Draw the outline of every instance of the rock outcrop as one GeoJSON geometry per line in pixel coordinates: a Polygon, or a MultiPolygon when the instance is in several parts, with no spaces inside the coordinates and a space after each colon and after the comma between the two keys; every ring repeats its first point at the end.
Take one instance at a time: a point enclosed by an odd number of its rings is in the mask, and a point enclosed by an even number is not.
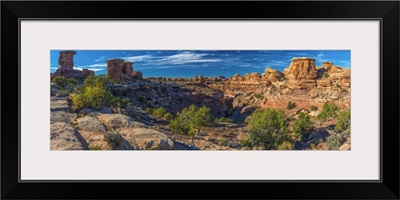
{"type": "Polygon", "coordinates": [[[133,72],[133,62],[125,62],[124,60],[120,59],[109,59],[111,60],[107,60],[107,73],[109,78],[113,81],[126,81],[132,79],[133,76],[136,76],[136,74],[137,73],[133,72]]]}
{"type": "Polygon", "coordinates": [[[284,76],[281,72],[275,69],[270,68],[266,68],[264,72],[264,75],[263,73],[261,79],[263,80],[267,80],[271,82],[276,82],[281,80],[284,76]]]}
{"type": "Polygon", "coordinates": [[[125,128],[127,129],[122,129],[120,132],[128,142],[130,142],[132,146],[138,147],[141,150],[170,150],[174,148],[174,142],[170,139],[164,134],[156,130],[143,128],[125,128]]]}
{"type": "Polygon", "coordinates": [[[136,72],[132,72],[132,76],[138,78],[139,79],[143,79],[143,75],[141,71],[134,71],[136,72]]]}
{"type": "Polygon", "coordinates": [[[107,73],[109,78],[113,81],[123,81],[122,67],[124,63],[124,60],[120,59],[110,59],[112,60],[107,60],[107,73]]]}
{"type": "Polygon", "coordinates": [[[66,51],[61,51],[60,54],[59,58],[58,63],[60,67],[51,75],[51,81],[55,77],[59,76],[63,76],[68,78],[73,77],[86,77],[91,75],[95,75],[94,71],[87,69],[78,70],[73,68],[74,66],[73,58],[76,53],[75,51],[68,50],[66,51]]]}
{"type": "Polygon", "coordinates": [[[50,126],[50,132],[51,136],[50,149],[53,150],[86,150],[88,149],[88,145],[87,143],[77,130],[72,126],[62,122],[55,122],[57,123],[52,123],[50,126]]]}
{"type": "Polygon", "coordinates": [[[304,57],[300,58],[293,58],[288,68],[285,69],[283,73],[288,80],[288,87],[292,89],[309,89],[313,88],[317,86],[317,82],[316,81],[318,77],[317,70],[315,64],[315,59],[311,58],[304,57]]]}

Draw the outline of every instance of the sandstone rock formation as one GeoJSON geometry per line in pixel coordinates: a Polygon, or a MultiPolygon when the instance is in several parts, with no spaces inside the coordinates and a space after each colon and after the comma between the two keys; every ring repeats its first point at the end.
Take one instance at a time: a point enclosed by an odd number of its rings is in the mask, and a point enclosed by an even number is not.
{"type": "Polygon", "coordinates": [[[106,132],[106,128],[105,127],[97,118],[88,116],[84,116],[86,117],[80,118],[77,121],[79,130],[89,131],[106,132]]]}
{"type": "Polygon", "coordinates": [[[88,145],[87,143],[77,130],[72,126],[62,122],[51,123],[50,128],[51,139],[50,146],[51,150],[86,150],[88,149],[88,145]]]}
{"type": "MultiPolygon", "coordinates": [[[[129,80],[134,76],[139,76],[139,74],[137,72],[133,72],[133,62],[125,62],[124,60],[120,59],[109,59],[111,60],[107,60],[107,73],[110,80],[115,81],[125,81],[129,80]]],[[[140,71],[140,76],[141,76],[141,72],[140,71]]]]}
{"type": "Polygon", "coordinates": [[[264,74],[262,74],[262,78],[261,79],[263,80],[267,80],[271,82],[276,82],[281,80],[284,76],[281,72],[275,69],[270,68],[266,68],[264,72],[264,74]]]}
{"type": "Polygon", "coordinates": [[[120,132],[124,137],[126,140],[130,142],[132,146],[140,147],[138,148],[141,150],[169,150],[173,149],[175,143],[164,134],[156,130],[151,129],[139,128],[128,128],[126,129],[122,129],[120,132]]]}
{"type": "Polygon", "coordinates": [[[285,69],[283,73],[288,80],[288,87],[292,89],[310,89],[316,87],[317,82],[316,81],[317,77],[318,79],[317,70],[315,64],[315,59],[311,58],[304,57],[300,58],[293,58],[288,68],[285,69]]]}
{"type": "Polygon", "coordinates": [[[122,66],[124,63],[125,62],[121,59],[110,59],[112,60],[107,60],[107,73],[109,78],[113,81],[123,81],[122,66]]]}
{"type": "Polygon", "coordinates": [[[143,75],[141,71],[134,71],[136,72],[132,72],[132,76],[138,78],[139,79],[143,79],[143,75]]]}
{"type": "Polygon", "coordinates": [[[91,75],[95,75],[94,71],[86,69],[80,70],[73,69],[74,65],[73,58],[76,53],[75,51],[68,50],[66,51],[61,51],[60,54],[59,58],[58,63],[60,67],[51,75],[51,81],[54,77],[59,76],[63,76],[68,78],[73,77],[86,77],[91,75]]]}
{"type": "Polygon", "coordinates": [[[58,63],[61,68],[61,69],[65,70],[66,69],[70,69],[72,70],[74,66],[73,58],[76,53],[77,52],[73,51],[67,50],[68,51],[64,51],[60,52],[60,54],[59,58],[58,63]]]}

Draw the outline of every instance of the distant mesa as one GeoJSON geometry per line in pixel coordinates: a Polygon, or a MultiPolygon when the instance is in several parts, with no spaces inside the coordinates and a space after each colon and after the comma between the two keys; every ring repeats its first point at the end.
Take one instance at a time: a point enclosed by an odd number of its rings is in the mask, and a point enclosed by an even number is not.
{"type": "Polygon", "coordinates": [[[59,76],[63,76],[68,78],[73,77],[77,77],[77,78],[90,76],[94,76],[95,75],[94,71],[85,68],[85,69],[80,70],[74,69],[74,65],[73,58],[77,53],[75,51],[69,50],[65,50],[67,51],[62,51],[58,54],[60,54],[59,58],[58,63],[60,67],[51,75],[51,80],[55,77],[59,76]]]}

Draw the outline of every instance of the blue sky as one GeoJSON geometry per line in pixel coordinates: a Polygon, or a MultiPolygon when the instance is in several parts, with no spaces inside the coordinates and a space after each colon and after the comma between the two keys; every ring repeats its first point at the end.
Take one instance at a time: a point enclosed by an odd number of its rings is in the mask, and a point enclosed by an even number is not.
{"type": "MultiPolygon", "coordinates": [[[[78,53],[74,57],[74,64],[76,69],[88,68],[95,71],[96,74],[103,74],[107,73],[106,66],[106,59],[118,58],[134,62],[134,71],[142,71],[144,77],[156,77],[160,76],[167,77],[184,77],[184,78],[197,76],[201,74],[207,77],[225,76],[230,77],[236,74],[244,75],[246,73],[258,72],[262,74],[267,66],[281,71],[290,65],[292,57],[311,57],[316,59],[316,66],[321,65],[323,61],[329,61],[346,68],[350,68],[350,50],[74,50],[78,53]]],[[[50,73],[54,72],[58,67],[59,50],[50,50],[50,73]]]]}

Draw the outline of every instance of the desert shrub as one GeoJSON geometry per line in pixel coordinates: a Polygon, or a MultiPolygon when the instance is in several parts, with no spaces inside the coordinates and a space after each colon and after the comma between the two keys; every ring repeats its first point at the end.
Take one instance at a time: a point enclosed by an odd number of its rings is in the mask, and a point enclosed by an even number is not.
{"type": "Polygon", "coordinates": [[[293,104],[290,100],[287,105],[287,109],[290,110],[296,107],[296,105],[293,101],[293,104]]]}
{"type": "Polygon", "coordinates": [[[285,141],[277,147],[277,150],[291,150],[293,149],[293,145],[292,143],[288,141],[285,141]]]}
{"type": "Polygon", "coordinates": [[[63,90],[65,87],[66,86],[68,85],[68,82],[66,78],[62,76],[57,76],[53,78],[52,82],[57,84],[58,88],[63,90]]]}
{"type": "Polygon", "coordinates": [[[339,106],[333,103],[325,103],[321,112],[317,117],[318,119],[322,119],[325,120],[329,118],[332,118],[336,116],[339,109],[339,106]]]}
{"type": "Polygon", "coordinates": [[[185,108],[176,114],[175,118],[171,120],[170,121],[169,127],[173,133],[176,133],[186,135],[193,137],[196,133],[199,133],[202,127],[208,124],[212,123],[212,118],[210,110],[210,108],[204,106],[200,108],[198,108],[194,105],[192,105],[187,108],[185,108]]]}
{"type": "Polygon", "coordinates": [[[124,99],[123,97],[120,101],[121,105],[126,105],[131,102],[130,98],[126,97],[124,99]]]}
{"type": "Polygon", "coordinates": [[[91,147],[90,146],[89,150],[102,150],[102,148],[101,147],[96,145],[97,146],[91,147]]]}
{"type": "Polygon", "coordinates": [[[311,106],[310,109],[311,111],[315,111],[319,109],[315,106],[311,106]]]}
{"type": "Polygon", "coordinates": [[[257,110],[252,113],[246,120],[248,124],[248,129],[250,134],[249,139],[249,144],[253,147],[260,146],[268,150],[276,149],[278,145],[289,139],[289,131],[288,124],[286,120],[286,117],[283,111],[274,109],[266,109],[264,110],[257,110]]]}
{"type": "Polygon", "coordinates": [[[280,80],[282,82],[287,80],[287,78],[285,77],[281,77],[280,80]]]}
{"type": "Polygon", "coordinates": [[[324,78],[329,78],[329,74],[326,72],[324,72],[323,75],[324,78]]]}
{"type": "Polygon", "coordinates": [[[241,140],[240,141],[240,145],[242,146],[251,147],[252,145],[250,141],[250,135],[251,134],[247,135],[241,140]]]}
{"type": "Polygon", "coordinates": [[[153,112],[153,114],[159,117],[163,117],[164,115],[168,113],[168,111],[163,107],[159,107],[158,109],[154,109],[153,112]]]}
{"type": "Polygon", "coordinates": [[[83,108],[87,108],[98,109],[103,106],[115,106],[117,102],[115,98],[111,92],[103,88],[97,87],[85,87],[81,93],[72,93],[70,97],[72,101],[74,106],[74,110],[82,109],[83,108]]]}
{"type": "Polygon", "coordinates": [[[350,109],[342,111],[341,111],[338,116],[337,121],[335,127],[335,131],[339,132],[343,132],[349,129],[350,129],[350,109]]]}
{"type": "Polygon", "coordinates": [[[339,139],[336,135],[332,135],[328,137],[326,141],[326,145],[329,151],[330,150],[339,150],[339,149],[341,145],[339,139]]]}
{"type": "Polygon", "coordinates": [[[174,117],[173,116],[171,113],[168,113],[164,114],[162,118],[165,120],[170,120],[174,117]]]}
{"type": "Polygon", "coordinates": [[[114,96],[106,87],[106,78],[94,76],[90,76],[85,79],[82,89],[73,92],[70,96],[75,110],[78,110],[83,108],[87,108],[98,109],[103,106],[112,106],[112,107],[117,105],[117,100],[114,96]]]}
{"type": "Polygon", "coordinates": [[[223,117],[215,119],[215,121],[213,121],[217,124],[222,123],[233,123],[233,120],[229,118],[223,117]]]}
{"type": "Polygon", "coordinates": [[[147,108],[146,111],[146,113],[151,114],[153,113],[154,109],[152,108],[147,108]]]}
{"type": "Polygon", "coordinates": [[[78,80],[74,77],[70,77],[72,78],[68,78],[67,83],[70,87],[74,87],[78,84],[78,80]]]}
{"type": "Polygon", "coordinates": [[[260,93],[256,93],[258,94],[255,94],[255,98],[260,99],[262,98],[262,95],[260,93]]]}
{"type": "Polygon", "coordinates": [[[98,75],[100,76],[88,76],[84,81],[83,87],[100,87],[104,88],[105,87],[107,82],[109,81],[108,77],[103,75],[98,75]]]}
{"type": "Polygon", "coordinates": [[[308,136],[313,130],[313,122],[311,121],[309,116],[302,112],[300,112],[299,116],[295,123],[293,124],[292,129],[293,127],[293,132],[297,134],[304,135],[308,136]]]}
{"type": "Polygon", "coordinates": [[[119,146],[121,144],[122,140],[123,140],[122,135],[121,135],[118,133],[108,132],[104,134],[104,136],[103,140],[110,144],[114,146],[119,146]]]}

